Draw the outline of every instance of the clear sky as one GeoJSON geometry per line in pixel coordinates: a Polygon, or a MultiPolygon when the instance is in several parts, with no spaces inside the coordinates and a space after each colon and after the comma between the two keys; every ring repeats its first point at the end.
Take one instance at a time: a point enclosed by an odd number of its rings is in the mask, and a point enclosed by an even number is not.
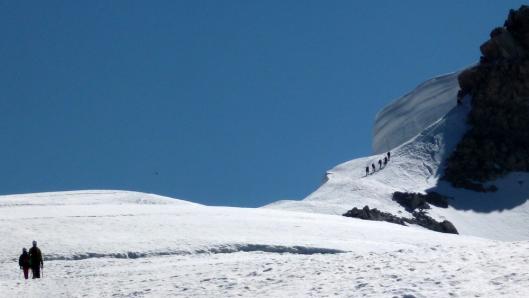
{"type": "Polygon", "coordinates": [[[325,171],[342,162],[370,154],[373,119],[379,109],[426,79],[470,65],[479,58],[479,45],[486,40],[491,29],[502,25],[510,8],[518,8],[524,1],[300,1],[296,0],[258,1],[16,1],[0,0],[0,193],[5,194],[78,189],[120,189],[150,192],[212,205],[258,206],[280,199],[302,199],[319,185],[325,171]]]}

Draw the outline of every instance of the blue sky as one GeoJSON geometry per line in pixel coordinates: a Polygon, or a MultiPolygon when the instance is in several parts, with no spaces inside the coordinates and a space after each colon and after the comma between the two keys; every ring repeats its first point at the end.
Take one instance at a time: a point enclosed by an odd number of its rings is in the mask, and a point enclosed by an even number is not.
{"type": "Polygon", "coordinates": [[[409,91],[426,79],[468,66],[479,58],[479,45],[486,40],[491,29],[502,25],[510,8],[518,8],[522,1],[220,1],[0,1],[0,194],[83,189],[124,189],[156,193],[212,205],[258,206],[280,199],[301,199],[318,186],[326,170],[341,162],[369,154],[371,150],[371,131],[375,113],[387,103],[409,91]]]}

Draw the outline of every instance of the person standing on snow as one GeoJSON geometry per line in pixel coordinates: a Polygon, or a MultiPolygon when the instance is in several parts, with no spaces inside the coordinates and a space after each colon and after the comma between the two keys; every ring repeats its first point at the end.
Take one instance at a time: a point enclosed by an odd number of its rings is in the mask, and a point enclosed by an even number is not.
{"type": "Polygon", "coordinates": [[[24,270],[23,271],[24,277],[26,279],[28,279],[30,264],[30,258],[26,248],[23,248],[22,253],[19,258],[19,263],[20,269],[24,270]]]}
{"type": "Polygon", "coordinates": [[[391,154],[388,150],[387,154],[388,162],[390,160],[391,154]]]}
{"type": "Polygon", "coordinates": [[[366,172],[366,176],[370,175],[369,174],[369,167],[368,166],[365,168],[366,172]]]}
{"type": "Polygon", "coordinates": [[[373,163],[372,165],[373,173],[376,171],[375,164],[373,163]]]}
{"type": "Polygon", "coordinates": [[[378,163],[379,165],[379,169],[382,169],[382,160],[379,159],[378,163]]]}
{"type": "Polygon", "coordinates": [[[40,250],[37,246],[37,242],[33,241],[32,245],[33,245],[31,249],[29,250],[29,254],[30,266],[32,270],[32,277],[33,279],[37,278],[41,278],[40,277],[41,268],[43,268],[43,261],[42,254],[40,250]]]}

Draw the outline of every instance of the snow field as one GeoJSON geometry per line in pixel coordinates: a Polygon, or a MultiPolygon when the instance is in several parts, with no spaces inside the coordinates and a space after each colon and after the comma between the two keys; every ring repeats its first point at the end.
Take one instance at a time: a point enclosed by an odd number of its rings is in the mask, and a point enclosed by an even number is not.
{"type": "Polygon", "coordinates": [[[266,209],[252,209],[204,206],[145,194],[110,192],[74,192],[0,197],[0,232],[5,240],[0,243],[0,293],[5,297],[147,297],[173,296],[190,297],[232,296],[253,297],[322,297],[331,296],[354,297],[361,296],[372,297],[413,295],[417,297],[443,297],[452,292],[453,296],[484,295],[488,292],[526,295],[529,281],[524,271],[529,250],[528,242],[506,243],[478,238],[444,234],[381,222],[371,222],[337,216],[266,209]],[[16,262],[22,246],[28,246],[34,238],[45,255],[44,279],[23,281],[16,262]]]}
{"type": "Polygon", "coordinates": [[[529,274],[527,270],[529,246],[527,242],[512,243],[491,243],[487,245],[468,246],[450,245],[425,246],[391,251],[377,251],[356,253],[303,255],[254,252],[240,252],[224,254],[177,256],[163,256],[134,259],[121,259],[103,258],[72,261],[61,261],[47,262],[44,272],[44,279],[36,281],[21,280],[20,273],[5,263],[0,264],[0,289],[5,297],[49,297],[51,292],[56,297],[253,297],[413,297],[471,297],[528,297],[529,274]]]}
{"type": "MultiPolygon", "coordinates": [[[[70,192],[61,197],[59,192],[48,198],[48,205],[44,199],[33,205],[31,196],[21,196],[16,200],[11,196],[4,201],[0,196],[0,233],[7,240],[0,242],[0,262],[12,262],[24,246],[29,247],[32,240],[36,239],[45,250],[46,258],[53,260],[73,260],[103,257],[127,258],[163,255],[184,255],[204,253],[247,251],[291,252],[305,254],[367,249],[371,246],[379,247],[382,242],[387,249],[399,249],[426,243],[440,243],[457,236],[434,233],[420,229],[407,228],[387,223],[362,221],[336,216],[264,209],[220,207],[209,207],[166,198],[161,201],[149,200],[149,194],[136,204],[121,198],[122,192],[113,199],[110,194],[106,200],[93,199],[100,195],[87,192],[77,192],[74,200],[70,192]],[[409,235],[416,235],[415,240],[409,235]]],[[[135,197],[141,194],[133,193],[135,197]]]]}
{"type": "Polygon", "coordinates": [[[259,209],[218,207],[210,207],[156,195],[121,191],[84,191],[0,196],[0,297],[9,297],[293,297],[529,297],[529,228],[529,173],[513,173],[494,182],[500,191],[486,194],[456,189],[439,180],[447,154],[451,152],[467,128],[464,120],[470,108],[468,101],[454,108],[457,89],[456,73],[429,80],[412,92],[384,108],[376,117],[374,145],[376,155],[357,159],[341,164],[328,172],[326,182],[303,201],[279,201],[259,209]],[[434,218],[451,220],[462,235],[441,234],[413,226],[407,227],[381,222],[365,221],[337,216],[354,207],[368,206],[402,216],[411,215],[390,198],[394,191],[420,192],[434,190],[451,197],[451,207],[446,209],[434,207],[429,212],[434,218]],[[16,262],[23,246],[28,247],[35,238],[45,257],[44,279],[23,281],[16,262]],[[389,148],[393,155],[387,166],[378,171],[378,161],[389,148]],[[365,168],[373,163],[377,164],[377,172],[365,177],[365,168]]]}

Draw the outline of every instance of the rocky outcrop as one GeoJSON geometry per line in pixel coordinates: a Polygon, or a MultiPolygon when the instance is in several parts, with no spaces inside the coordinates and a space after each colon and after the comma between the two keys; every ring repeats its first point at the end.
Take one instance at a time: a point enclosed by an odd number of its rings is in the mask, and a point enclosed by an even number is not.
{"type": "Polygon", "coordinates": [[[371,209],[366,204],[362,209],[354,208],[346,212],[343,216],[348,217],[357,218],[365,220],[382,221],[403,225],[410,224],[415,224],[434,231],[445,233],[449,233],[458,234],[458,231],[452,223],[446,220],[439,222],[427,215],[424,211],[412,212],[413,218],[398,217],[389,213],[380,211],[377,208],[371,209]]]}
{"type": "Polygon", "coordinates": [[[454,225],[449,221],[445,220],[441,222],[437,221],[423,212],[413,212],[414,219],[412,219],[412,223],[419,225],[430,230],[439,232],[446,233],[458,234],[458,232],[454,225]]]}
{"type": "Polygon", "coordinates": [[[405,225],[404,219],[385,212],[382,212],[375,208],[371,209],[366,205],[362,209],[354,208],[346,212],[343,216],[348,217],[357,218],[365,220],[382,221],[403,225],[405,225]]]}
{"type": "Polygon", "coordinates": [[[405,208],[408,212],[412,212],[418,209],[422,210],[426,209],[430,209],[430,204],[439,207],[444,208],[448,208],[448,198],[436,192],[432,192],[425,194],[417,193],[395,192],[391,198],[405,208]]]}
{"type": "Polygon", "coordinates": [[[485,60],[481,62],[496,61],[502,59],[516,59],[523,58],[527,55],[522,46],[521,47],[509,30],[503,27],[499,27],[490,32],[490,39],[484,43],[480,46],[480,50],[485,60]]]}
{"type": "Polygon", "coordinates": [[[470,128],[447,160],[443,178],[448,181],[454,186],[480,191],[496,191],[495,186],[484,187],[483,183],[496,179],[512,171],[529,171],[529,6],[523,6],[516,10],[511,10],[503,27],[495,28],[490,34],[490,39],[483,44],[480,48],[482,55],[479,64],[462,72],[458,78],[460,87],[459,98],[470,98],[472,107],[467,119],[470,128]]]}

